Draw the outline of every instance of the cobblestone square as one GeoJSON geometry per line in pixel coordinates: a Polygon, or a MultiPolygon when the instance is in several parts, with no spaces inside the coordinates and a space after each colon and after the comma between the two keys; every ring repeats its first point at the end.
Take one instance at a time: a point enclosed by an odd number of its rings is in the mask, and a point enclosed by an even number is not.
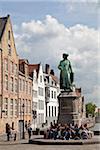
{"type": "Polygon", "coordinates": [[[40,145],[26,144],[28,143],[24,144],[13,144],[15,143],[11,144],[6,144],[8,143],[4,144],[0,144],[0,150],[99,150],[100,146],[99,144],[85,145],[80,145],[82,146],[78,145],[40,145]]]}

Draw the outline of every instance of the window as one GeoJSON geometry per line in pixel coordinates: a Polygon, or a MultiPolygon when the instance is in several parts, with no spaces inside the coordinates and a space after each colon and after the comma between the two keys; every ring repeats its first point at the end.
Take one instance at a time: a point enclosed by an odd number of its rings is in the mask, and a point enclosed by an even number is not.
{"type": "Polygon", "coordinates": [[[55,117],[56,115],[56,106],[55,108],[55,117]]]}
{"type": "Polygon", "coordinates": [[[49,107],[49,118],[50,116],[50,105],[49,107]]]}
{"type": "Polygon", "coordinates": [[[22,108],[24,103],[25,105],[25,102],[23,98],[22,106],[22,108]]]}
{"type": "MultiPolygon", "coordinates": [[[[24,112],[25,114],[26,110],[26,107],[25,100],[23,99],[21,99],[21,114],[22,116],[24,112]]],[[[27,102],[27,106],[28,108],[28,104],[27,102]]]]}
{"type": "Polygon", "coordinates": [[[10,66],[10,70],[12,74],[13,72],[13,62],[11,61],[10,66]]]}
{"type": "Polygon", "coordinates": [[[32,109],[35,110],[37,109],[37,102],[32,102],[32,109]]]}
{"type": "Polygon", "coordinates": [[[53,99],[53,91],[51,91],[51,96],[53,99]]]}
{"type": "Polygon", "coordinates": [[[5,70],[8,71],[8,61],[9,60],[5,59],[5,70]]]}
{"type": "Polygon", "coordinates": [[[12,93],[14,89],[13,85],[14,85],[13,81],[13,77],[11,77],[11,89],[12,93]]]}
{"type": "Polygon", "coordinates": [[[53,116],[53,105],[52,107],[52,118],[53,116]]]}
{"type": "Polygon", "coordinates": [[[15,75],[17,75],[17,64],[13,65],[15,66],[14,69],[15,75]]]}
{"type": "Polygon", "coordinates": [[[26,115],[28,112],[28,100],[26,98],[26,115]]]}
{"type": "Polygon", "coordinates": [[[11,47],[9,43],[8,46],[8,54],[11,55],[11,47]]]}
{"type": "Polygon", "coordinates": [[[22,81],[23,80],[19,79],[19,90],[22,91],[22,81]]]}
{"type": "Polygon", "coordinates": [[[15,79],[15,92],[17,93],[18,86],[17,85],[17,79],[15,79]]]}
{"type": "Polygon", "coordinates": [[[45,123],[44,122],[44,114],[43,113],[39,113],[39,124],[45,123]]]}
{"type": "Polygon", "coordinates": [[[49,87],[45,87],[45,95],[46,97],[50,97],[50,91],[49,87]]]}
{"type": "Polygon", "coordinates": [[[39,87],[38,86],[38,91],[40,96],[43,96],[43,88],[39,87]]]}
{"type": "Polygon", "coordinates": [[[54,91],[54,97],[56,100],[56,91],[54,91]]]}
{"type": "Polygon", "coordinates": [[[40,76],[40,82],[42,82],[42,76],[40,76]]]}
{"type": "Polygon", "coordinates": [[[13,116],[13,99],[11,99],[10,102],[10,115],[13,116]]]}
{"type": "Polygon", "coordinates": [[[19,99],[18,104],[19,116],[21,115],[21,99],[19,99]]]}
{"type": "Polygon", "coordinates": [[[32,87],[30,82],[30,96],[32,93],[32,87]]]}
{"type": "Polygon", "coordinates": [[[25,80],[23,78],[23,91],[25,91],[25,80]]]}
{"type": "Polygon", "coordinates": [[[10,40],[10,31],[8,31],[8,40],[10,40]]]}
{"type": "Polygon", "coordinates": [[[37,98],[37,91],[34,90],[33,93],[33,97],[37,98]]]}
{"type": "Polygon", "coordinates": [[[40,100],[39,101],[39,109],[42,110],[44,109],[44,101],[40,100]]]}
{"type": "Polygon", "coordinates": [[[21,79],[21,89],[23,92],[23,79],[21,79]]]}
{"type": "Polygon", "coordinates": [[[29,100],[28,103],[28,109],[30,115],[31,113],[31,100],[29,100]]]}
{"type": "Polygon", "coordinates": [[[28,82],[26,80],[26,93],[28,93],[28,82]]]}
{"type": "Polygon", "coordinates": [[[8,114],[8,98],[5,98],[4,100],[4,104],[5,116],[9,115],[8,114]]]}
{"type": "Polygon", "coordinates": [[[16,98],[15,100],[15,116],[17,116],[18,109],[17,100],[16,98]]]}
{"type": "Polygon", "coordinates": [[[31,83],[29,83],[29,93],[31,96],[31,83]]]}
{"type": "Polygon", "coordinates": [[[5,75],[5,89],[8,90],[8,75],[5,75]]]}

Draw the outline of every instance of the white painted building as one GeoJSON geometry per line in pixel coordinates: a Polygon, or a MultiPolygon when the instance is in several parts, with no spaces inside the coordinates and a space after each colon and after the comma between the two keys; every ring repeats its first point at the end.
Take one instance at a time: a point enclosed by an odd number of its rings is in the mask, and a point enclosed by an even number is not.
{"type": "Polygon", "coordinates": [[[52,69],[50,72],[50,66],[47,64],[46,63],[44,76],[45,86],[45,93],[46,109],[46,120],[47,126],[50,126],[51,121],[53,123],[55,122],[56,124],[58,117],[58,106],[59,108],[58,104],[58,100],[57,97],[59,94],[60,89],[59,86],[58,80],[56,76],[55,77],[54,72],[52,69]]]}
{"type": "Polygon", "coordinates": [[[39,128],[40,130],[45,122],[45,114],[46,116],[45,111],[45,87],[43,73],[42,65],[40,64],[31,64],[33,65],[29,65],[29,72],[33,79],[33,102],[32,106],[33,114],[32,128],[34,129],[39,128]]]}

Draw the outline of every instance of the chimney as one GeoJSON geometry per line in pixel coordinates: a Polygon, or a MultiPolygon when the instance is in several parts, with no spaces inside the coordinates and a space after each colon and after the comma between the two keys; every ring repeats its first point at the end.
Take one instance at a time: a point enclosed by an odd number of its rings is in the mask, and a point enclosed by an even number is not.
{"type": "Polygon", "coordinates": [[[54,71],[55,70],[51,69],[50,74],[53,75],[54,75],[54,71]]]}
{"type": "Polygon", "coordinates": [[[46,74],[50,74],[50,66],[51,65],[47,64],[45,66],[45,72],[46,74]]]}

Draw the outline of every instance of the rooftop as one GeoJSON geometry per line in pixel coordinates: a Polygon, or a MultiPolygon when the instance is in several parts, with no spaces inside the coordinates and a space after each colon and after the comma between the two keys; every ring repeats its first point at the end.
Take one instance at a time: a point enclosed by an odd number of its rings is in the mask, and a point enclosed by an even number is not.
{"type": "Polygon", "coordinates": [[[0,41],[1,41],[2,36],[5,29],[6,24],[7,22],[7,18],[8,20],[9,16],[8,14],[7,17],[0,17],[0,41]]]}

